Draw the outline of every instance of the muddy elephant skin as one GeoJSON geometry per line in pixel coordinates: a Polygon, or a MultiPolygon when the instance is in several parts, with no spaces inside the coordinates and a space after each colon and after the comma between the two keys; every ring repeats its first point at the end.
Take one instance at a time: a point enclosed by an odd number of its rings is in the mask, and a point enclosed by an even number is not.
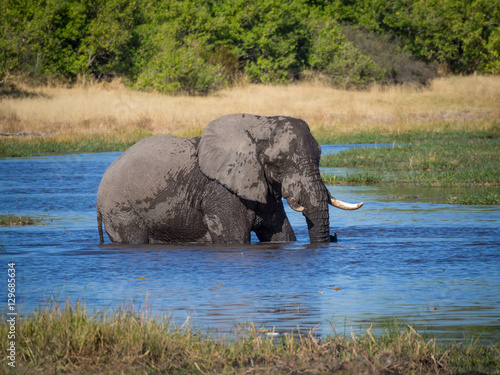
{"type": "Polygon", "coordinates": [[[296,237],[285,213],[282,196],[292,208],[303,213],[306,219],[311,243],[330,242],[328,203],[346,209],[359,208],[361,204],[349,205],[332,198],[322,181],[319,168],[321,150],[304,120],[288,117],[265,117],[246,114],[225,115],[211,122],[199,138],[180,138],[167,135],[157,135],[142,140],[128,149],[108,167],[100,183],[97,196],[97,214],[100,239],[104,243],[102,224],[112,242],[139,244],[146,243],[176,243],[195,242],[218,243],[249,243],[252,230],[260,241],[281,242],[295,241],[296,237]]]}

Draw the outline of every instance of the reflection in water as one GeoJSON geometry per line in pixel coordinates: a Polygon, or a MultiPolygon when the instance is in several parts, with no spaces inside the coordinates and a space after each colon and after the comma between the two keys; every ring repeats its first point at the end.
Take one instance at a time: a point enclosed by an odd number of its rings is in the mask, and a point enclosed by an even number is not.
{"type": "MultiPolygon", "coordinates": [[[[496,339],[500,333],[499,256],[498,245],[500,237],[498,207],[445,205],[425,203],[433,200],[411,199],[426,194],[420,191],[363,186],[331,187],[333,195],[347,201],[366,201],[362,210],[351,212],[331,208],[331,230],[338,233],[339,242],[321,246],[309,246],[306,223],[302,215],[286,208],[299,240],[291,244],[261,244],[221,246],[201,245],[99,245],[95,214],[95,199],[99,182],[105,169],[119,153],[0,159],[0,212],[33,215],[47,214],[47,219],[34,226],[0,228],[0,242],[7,252],[0,255],[0,272],[6,275],[7,263],[15,261],[23,312],[28,312],[54,296],[61,300],[84,300],[89,308],[114,308],[125,303],[151,307],[154,313],[170,315],[182,324],[189,316],[190,323],[208,330],[231,332],[240,324],[252,321],[257,327],[276,328],[276,332],[315,329],[318,334],[343,333],[365,329],[371,324],[398,321],[413,324],[422,331],[447,339],[461,339],[481,334],[483,339],[496,339]]],[[[322,148],[328,152],[341,147],[330,146],[322,148]]],[[[4,293],[2,307],[7,306],[4,293]]]]}

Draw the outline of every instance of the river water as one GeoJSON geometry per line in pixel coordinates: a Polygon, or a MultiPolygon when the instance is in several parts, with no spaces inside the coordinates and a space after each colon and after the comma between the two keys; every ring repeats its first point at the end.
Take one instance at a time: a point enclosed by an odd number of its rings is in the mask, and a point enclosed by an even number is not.
{"type": "MultiPolygon", "coordinates": [[[[14,213],[43,219],[32,226],[0,227],[0,278],[7,279],[7,264],[14,261],[16,269],[17,305],[24,315],[54,299],[61,301],[84,302],[89,310],[115,309],[123,305],[148,308],[154,315],[167,315],[180,325],[188,319],[190,324],[208,332],[230,333],[249,322],[260,328],[274,329],[276,334],[313,329],[317,335],[361,333],[373,324],[372,332],[383,332],[386,323],[412,324],[421,334],[428,334],[444,341],[477,338],[488,342],[497,341],[500,333],[500,211],[498,206],[466,206],[442,204],[433,201],[433,189],[394,189],[375,186],[330,186],[333,196],[346,201],[364,201],[366,205],[356,212],[330,208],[331,231],[338,234],[338,242],[322,246],[309,246],[305,220],[302,215],[285,208],[299,240],[292,244],[269,245],[262,244],[219,246],[195,245],[158,245],[136,246],[99,243],[95,214],[95,202],[98,185],[106,168],[120,153],[100,153],[0,159],[0,214],[14,213]]],[[[4,281],[0,297],[0,314],[7,309],[7,286],[4,281]]],[[[336,152],[356,145],[342,146],[323,146],[324,153],[336,152]]]]}

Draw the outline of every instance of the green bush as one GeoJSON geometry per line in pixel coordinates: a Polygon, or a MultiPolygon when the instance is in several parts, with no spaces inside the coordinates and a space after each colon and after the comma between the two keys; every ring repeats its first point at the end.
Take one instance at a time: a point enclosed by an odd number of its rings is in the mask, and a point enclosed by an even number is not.
{"type": "Polygon", "coordinates": [[[392,84],[412,83],[427,84],[430,80],[436,76],[436,68],[434,65],[418,60],[408,52],[404,51],[401,47],[401,42],[395,39],[393,35],[389,34],[383,34],[370,33],[361,27],[349,26],[343,25],[342,30],[347,38],[359,51],[374,61],[385,73],[384,77],[379,77],[378,81],[383,83],[392,84]]]}
{"type": "Polygon", "coordinates": [[[310,64],[312,69],[321,73],[334,85],[346,88],[353,87],[364,87],[381,79],[385,76],[386,72],[382,69],[371,59],[367,56],[363,54],[350,42],[346,38],[337,24],[333,22],[325,22],[317,26],[316,33],[310,53],[310,64]]]}
{"type": "Polygon", "coordinates": [[[213,90],[221,88],[227,83],[223,72],[223,67],[219,64],[211,64],[201,57],[203,53],[202,47],[195,41],[185,45],[180,45],[171,37],[157,35],[158,43],[153,53],[148,59],[133,85],[136,88],[148,91],[155,91],[168,94],[186,93],[192,95],[205,94],[213,90]]]}

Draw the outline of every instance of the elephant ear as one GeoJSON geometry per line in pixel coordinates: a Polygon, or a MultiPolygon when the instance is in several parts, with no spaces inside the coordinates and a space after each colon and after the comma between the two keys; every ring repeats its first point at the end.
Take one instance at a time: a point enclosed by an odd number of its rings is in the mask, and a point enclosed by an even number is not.
{"type": "Polygon", "coordinates": [[[265,203],[267,194],[267,185],[262,164],[258,160],[256,140],[269,136],[270,132],[269,126],[263,122],[261,117],[243,114],[224,116],[209,123],[205,129],[201,138],[198,149],[198,158],[201,171],[209,178],[215,180],[240,197],[249,200],[265,203]]]}

